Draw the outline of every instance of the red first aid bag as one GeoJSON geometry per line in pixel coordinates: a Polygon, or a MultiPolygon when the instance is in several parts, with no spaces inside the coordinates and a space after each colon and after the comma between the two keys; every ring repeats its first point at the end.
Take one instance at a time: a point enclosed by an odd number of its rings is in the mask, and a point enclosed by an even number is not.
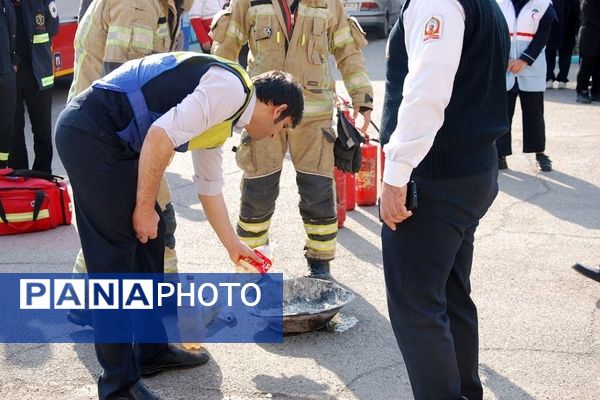
{"type": "Polygon", "coordinates": [[[17,170],[5,169],[0,171],[0,235],[15,234],[53,229],[59,225],[70,225],[72,216],[72,203],[63,177],[32,170],[17,170]]]}

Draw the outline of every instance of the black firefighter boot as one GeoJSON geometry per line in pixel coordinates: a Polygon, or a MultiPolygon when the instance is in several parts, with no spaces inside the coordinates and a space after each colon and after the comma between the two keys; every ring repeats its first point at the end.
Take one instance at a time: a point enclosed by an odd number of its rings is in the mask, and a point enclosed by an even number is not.
{"type": "Polygon", "coordinates": [[[328,280],[332,279],[330,272],[330,268],[329,261],[317,260],[312,260],[308,260],[308,268],[307,277],[328,280]]]}

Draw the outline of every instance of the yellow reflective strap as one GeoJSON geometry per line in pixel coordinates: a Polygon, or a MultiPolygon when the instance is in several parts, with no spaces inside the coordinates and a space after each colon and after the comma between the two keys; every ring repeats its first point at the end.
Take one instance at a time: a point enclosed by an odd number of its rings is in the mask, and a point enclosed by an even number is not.
{"type": "Polygon", "coordinates": [[[334,48],[339,48],[344,46],[354,41],[354,40],[351,34],[350,28],[351,27],[347,26],[335,32],[333,40],[334,48]]]}
{"type": "Polygon", "coordinates": [[[0,152],[0,161],[7,161],[9,156],[9,153],[6,153],[0,152]]]}
{"type": "Polygon", "coordinates": [[[301,46],[304,46],[306,42],[306,36],[303,32],[301,42],[301,46]]]}
{"type": "Polygon", "coordinates": [[[240,43],[244,43],[245,39],[245,35],[243,30],[239,24],[232,20],[229,24],[227,30],[226,35],[235,39],[240,43]]]}
{"type": "Polygon", "coordinates": [[[109,45],[123,47],[128,48],[131,40],[131,28],[127,27],[114,26],[110,26],[108,30],[106,44],[109,45]]]}
{"type": "Polygon", "coordinates": [[[318,241],[308,238],[306,243],[306,247],[317,251],[335,251],[336,245],[336,239],[334,239],[327,241],[318,241]]]}
{"type": "Polygon", "coordinates": [[[138,26],[134,26],[132,36],[132,46],[150,51],[153,51],[154,33],[151,29],[143,28],[138,26]]]}
{"type": "Polygon", "coordinates": [[[43,33],[45,34],[34,34],[32,40],[33,44],[47,43],[50,39],[49,38],[49,34],[47,33],[43,33]]]}
{"type": "Polygon", "coordinates": [[[208,149],[218,147],[224,144],[227,139],[231,136],[232,130],[232,121],[228,120],[214,126],[198,135],[188,142],[188,146],[187,150],[190,151],[196,149],[208,149]]]}
{"type": "Polygon", "coordinates": [[[336,233],[338,231],[338,227],[337,222],[325,225],[305,224],[304,225],[306,233],[310,235],[328,235],[336,233]]]}
{"type": "MultiPolygon", "coordinates": [[[[24,222],[28,222],[33,221],[33,212],[28,212],[24,213],[7,213],[6,218],[9,223],[24,222]]],[[[38,215],[37,220],[45,219],[49,218],[49,209],[44,209],[39,211],[38,215]]],[[[0,223],[5,223],[1,220],[0,218],[0,223]]]]}
{"type": "Polygon", "coordinates": [[[309,18],[318,18],[322,19],[326,21],[330,18],[330,12],[327,8],[323,8],[309,7],[300,2],[298,9],[298,15],[309,18]]]}
{"type": "Polygon", "coordinates": [[[277,31],[276,36],[276,42],[279,43],[280,43],[280,36],[281,36],[279,31],[277,31]]]}
{"type": "Polygon", "coordinates": [[[332,101],[309,101],[305,100],[304,112],[304,116],[307,117],[325,116],[330,115],[333,111],[332,101]]]}
{"type": "Polygon", "coordinates": [[[253,223],[248,223],[240,220],[239,219],[238,224],[240,228],[247,232],[256,233],[262,232],[268,230],[270,226],[270,220],[264,221],[265,222],[253,223]]]}
{"type": "Polygon", "coordinates": [[[52,76],[45,77],[41,79],[42,86],[44,87],[49,86],[54,84],[54,75],[50,75],[52,76]]]}
{"type": "Polygon", "coordinates": [[[362,71],[351,75],[344,79],[344,83],[349,93],[359,88],[366,87],[370,86],[370,82],[368,77],[365,72],[362,71]]]}
{"type": "Polygon", "coordinates": [[[240,241],[241,241],[251,248],[255,248],[264,245],[266,245],[268,241],[268,235],[266,232],[265,234],[258,237],[239,237],[240,241]]]}

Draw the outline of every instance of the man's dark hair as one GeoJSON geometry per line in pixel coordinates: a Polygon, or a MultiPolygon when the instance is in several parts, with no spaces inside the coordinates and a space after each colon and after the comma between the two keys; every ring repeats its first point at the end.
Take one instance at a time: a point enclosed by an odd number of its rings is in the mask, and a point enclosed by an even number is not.
{"type": "Polygon", "coordinates": [[[302,90],[299,84],[295,82],[290,74],[280,71],[269,71],[256,76],[253,79],[257,99],[263,103],[278,106],[286,103],[287,107],[276,121],[276,123],[290,115],[292,122],[292,128],[298,126],[302,120],[304,105],[302,90]]]}

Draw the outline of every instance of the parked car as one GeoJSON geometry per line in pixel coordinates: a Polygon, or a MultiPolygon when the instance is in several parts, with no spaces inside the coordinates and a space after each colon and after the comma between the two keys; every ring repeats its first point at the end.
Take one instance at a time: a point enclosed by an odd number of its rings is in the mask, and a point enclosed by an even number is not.
{"type": "Polygon", "coordinates": [[[349,15],[356,18],[362,27],[366,30],[376,29],[378,37],[386,38],[391,28],[400,14],[404,0],[343,0],[345,9],[349,15]]]}

